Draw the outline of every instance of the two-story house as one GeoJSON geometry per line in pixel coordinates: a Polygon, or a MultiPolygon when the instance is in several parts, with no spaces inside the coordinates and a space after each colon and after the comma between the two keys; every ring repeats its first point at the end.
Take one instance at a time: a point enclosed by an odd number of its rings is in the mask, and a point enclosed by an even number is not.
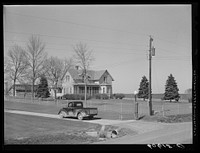
{"type": "MultiPolygon", "coordinates": [[[[87,89],[87,94],[91,95],[92,96],[96,94],[107,94],[109,97],[112,93],[112,81],[114,81],[113,77],[111,76],[107,70],[96,71],[92,70],[88,70],[87,73],[87,79],[86,83],[87,89]]],[[[59,83],[59,88],[58,97],[59,95],[70,94],[84,94],[85,92],[85,86],[83,74],[81,70],[77,68],[73,68],[68,70],[63,77],[63,78],[60,84],[59,83]]]]}

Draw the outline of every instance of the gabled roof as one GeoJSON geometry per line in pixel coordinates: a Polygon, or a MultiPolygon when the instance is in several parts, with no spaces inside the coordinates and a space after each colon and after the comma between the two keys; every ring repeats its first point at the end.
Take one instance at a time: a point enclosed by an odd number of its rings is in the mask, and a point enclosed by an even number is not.
{"type": "MultiPolygon", "coordinates": [[[[111,77],[113,81],[114,81],[114,80],[110,74],[109,74],[107,70],[93,71],[95,70],[87,70],[87,75],[91,78],[88,80],[99,80],[106,71],[111,77]]],[[[82,75],[81,77],[82,73],[82,70],[73,69],[69,69],[68,71],[74,80],[82,79],[82,75]]]]}
{"type": "Polygon", "coordinates": [[[73,79],[77,80],[78,79],[82,79],[80,75],[81,75],[82,72],[79,70],[73,69],[69,69],[68,72],[69,72],[73,79]]]}

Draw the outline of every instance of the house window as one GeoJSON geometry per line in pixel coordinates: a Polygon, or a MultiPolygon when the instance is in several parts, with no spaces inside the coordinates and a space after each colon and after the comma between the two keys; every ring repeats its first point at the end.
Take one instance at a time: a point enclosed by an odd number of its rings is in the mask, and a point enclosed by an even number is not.
{"type": "Polygon", "coordinates": [[[105,88],[103,88],[103,93],[105,93],[105,88]]]}
{"type": "Polygon", "coordinates": [[[70,80],[70,76],[68,74],[66,77],[66,81],[69,82],[70,80]]]}
{"type": "Polygon", "coordinates": [[[105,76],[104,78],[104,83],[108,82],[107,81],[107,78],[105,76]]]}

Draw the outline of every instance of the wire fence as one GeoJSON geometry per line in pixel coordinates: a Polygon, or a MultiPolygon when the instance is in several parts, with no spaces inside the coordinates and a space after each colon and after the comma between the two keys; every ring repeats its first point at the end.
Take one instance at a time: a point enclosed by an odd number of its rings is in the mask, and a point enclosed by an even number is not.
{"type": "MultiPolygon", "coordinates": [[[[92,100],[83,101],[84,105],[84,107],[93,107],[98,109],[98,116],[105,119],[125,120],[129,120],[136,119],[135,116],[135,101],[132,99],[126,100],[128,99],[121,99],[123,100],[118,99],[102,100],[90,99],[92,100]]],[[[192,103],[184,102],[180,102],[176,103],[174,102],[169,102],[159,101],[153,100],[153,104],[152,102],[154,113],[157,114],[164,116],[174,115],[181,114],[188,114],[192,113],[192,103]]],[[[37,98],[32,99],[30,95],[25,97],[16,97],[4,95],[4,101],[18,102],[35,104],[46,105],[50,105],[53,107],[64,107],[70,101],[68,100],[58,100],[56,102],[53,98],[49,98],[45,99],[37,98]]],[[[149,113],[148,101],[138,100],[138,114],[139,118],[141,116],[148,115],[149,113]]],[[[45,106],[44,109],[46,109],[45,106]]]]}

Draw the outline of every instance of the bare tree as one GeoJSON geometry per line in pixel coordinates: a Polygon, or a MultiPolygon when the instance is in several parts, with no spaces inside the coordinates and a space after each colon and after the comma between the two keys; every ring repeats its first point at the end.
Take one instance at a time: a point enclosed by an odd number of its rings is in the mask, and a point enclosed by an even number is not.
{"type": "Polygon", "coordinates": [[[4,57],[4,73],[7,73],[9,66],[9,61],[8,57],[4,57]]]}
{"type": "Polygon", "coordinates": [[[38,36],[36,36],[32,35],[29,40],[27,44],[27,53],[26,55],[27,61],[29,68],[29,72],[27,76],[28,77],[32,80],[32,98],[34,98],[34,87],[36,79],[40,77],[44,72],[43,71],[43,65],[46,59],[47,55],[47,53],[43,50],[45,49],[45,45],[38,36]]]}
{"type": "Polygon", "coordinates": [[[87,86],[87,78],[88,78],[87,74],[87,70],[88,70],[91,63],[94,59],[94,57],[92,55],[93,51],[88,49],[87,45],[80,42],[81,43],[76,44],[73,48],[73,49],[75,53],[75,58],[77,63],[82,70],[82,74],[84,78],[85,88],[85,102],[86,102],[87,86]]]}
{"type": "Polygon", "coordinates": [[[45,75],[46,73],[47,78],[50,80],[53,85],[54,92],[55,96],[55,100],[57,99],[57,95],[56,91],[57,93],[58,83],[60,80],[61,82],[63,78],[65,73],[67,72],[65,71],[68,71],[72,64],[72,59],[67,59],[63,60],[56,57],[51,57],[45,62],[46,64],[45,63],[46,70],[47,68],[45,75]]]}
{"type": "Polygon", "coordinates": [[[7,56],[9,57],[5,58],[4,66],[4,70],[6,74],[7,73],[13,82],[13,96],[15,96],[15,86],[17,79],[18,79],[26,72],[27,66],[26,58],[24,49],[21,49],[23,48],[19,46],[15,44],[15,45],[12,46],[9,50],[7,56]]]}

